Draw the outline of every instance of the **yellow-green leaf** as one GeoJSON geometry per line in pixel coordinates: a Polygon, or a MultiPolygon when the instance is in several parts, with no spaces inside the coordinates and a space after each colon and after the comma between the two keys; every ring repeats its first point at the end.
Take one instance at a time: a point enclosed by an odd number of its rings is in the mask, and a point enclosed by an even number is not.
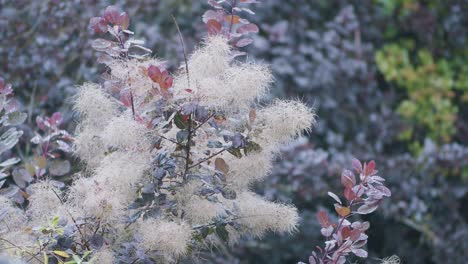
{"type": "Polygon", "coordinates": [[[69,254],[63,251],[62,251],[57,250],[53,251],[53,253],[64,258],[68,258],[70,257],[69,254]]]}

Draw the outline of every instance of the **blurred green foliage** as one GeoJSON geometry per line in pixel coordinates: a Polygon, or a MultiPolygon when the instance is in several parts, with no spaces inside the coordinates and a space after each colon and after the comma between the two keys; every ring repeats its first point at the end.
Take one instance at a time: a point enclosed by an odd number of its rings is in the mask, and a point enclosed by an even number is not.
{"type": "Polygon", "coordinates": [[[436,60],[427,49],[422,49],[415,51],[406,48],[402,45],[396,44],[388,44],[376,53],[376,62],[386,81],[393,82],[407,91],[407,99],[402,100],[398,107],[398,112],[407,122],[407,127],[401,134],[401,139],[408,140],[427,137],[437,142],[448,142],[456,131],[455,126],[455,121],[457,117],[458,107],[454,102],[456,95],[456,89],[460,90],[462,95],[462,100],[466,102],[466,94],[467,90],[466,81],[466,77],[462,74],[466,73],[466,67],[462,67],[462,72],[456,72],[455,64],[443,59],[436,60]],[[414,60],[410,55],[414,53],[414,60]],[[415,134],[422,134],[421,136],[415,134]]]}

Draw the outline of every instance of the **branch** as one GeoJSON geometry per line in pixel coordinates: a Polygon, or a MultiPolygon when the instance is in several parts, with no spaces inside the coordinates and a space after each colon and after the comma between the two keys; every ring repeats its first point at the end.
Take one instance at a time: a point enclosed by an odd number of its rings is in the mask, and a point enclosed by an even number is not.
{"type": "Polygon", "coordinates": [[[202,160],[193,165],[192,165],[188,168],[190,169],[197,166],[206,161],[207,161],[212,158],[222,153],[228,149],[223,149],[219,151],[206,158],[205,158],[202,160]]]}

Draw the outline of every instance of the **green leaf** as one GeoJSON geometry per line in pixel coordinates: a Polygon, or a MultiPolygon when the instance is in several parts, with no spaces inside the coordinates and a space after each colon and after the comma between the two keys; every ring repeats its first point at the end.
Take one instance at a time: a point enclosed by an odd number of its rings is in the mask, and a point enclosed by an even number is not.
{"type": "Polygon", "coordinates": [[[27,114],[26,113],[18,112],[13,112],[9,114],[8,114],[7,118],[4,124],[6,126],[15,126],[21,124],[26,120],[27,116],[27,114]]]}
{"type": "Polygon", "coordinates": [[[246,156],[250,153],[255,152],[260,152],[262,149],[260,145],[252,141],[249,141],[245,147],[244,149],[244,153],[246,156]]]}
{"type": "Polygon", "coordinates": [[[188,128],[188,124],[183,120],[183,115],[182,115],[179,113],[177,113],[174,118],[174,122],[177,127],[182,130],[186,129],[188,128]]]}
{"type": "Polygon", "coordinates": [[[0,167],[7,167],[15,164],[19,162],[20,160],[19,158],[15,157],[2,162],[1,164],[0,162],[0,167]]]}
{"type": "Polygon", "coordinates": [[[216,230],[215,230],[218,237],[222,239],[220,240],[226,241],[224,242],[228,241],[229,237],[229,233],[226,229],[225,225],[220,225],[216,227],[216,230]]]}
{"type": "Polygon", "coordinates": [[[70,257],[69,254],[63,251],[58,250],[54,250],[53,253],[66,259],[70,257]]]}
{"type": "Polygon", "coordinates": [[[20,137],[22,136],[23,132],[14,128],[10,128],[10,129],[3,133],[0,137],[0,154],[10,149],[16,145],[20,137]]]}
{"type": "Polygon", "coordinates": [[[227,151],[231,154],[238,158],[242,158],[242,154],[239,148],[229,148],[227,151]]]}

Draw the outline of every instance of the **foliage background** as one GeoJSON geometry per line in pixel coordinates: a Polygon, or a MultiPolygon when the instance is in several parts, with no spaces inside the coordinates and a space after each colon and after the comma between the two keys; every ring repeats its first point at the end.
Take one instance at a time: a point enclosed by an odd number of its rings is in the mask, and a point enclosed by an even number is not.
{"type": "MultiPolygon", "coordinates": [[[[320,244],[319,225],[314,217],[316,210],[331,207],[326,191],[339,189],[339,172],[349,164],[352,156],[362,159],[376,159],[381,173],[388,181],[393,195],[371,219],[369,246],[371,257],[383,257],[398,254],[404,263],[464,263],[468,256],[468,186],[468,95],[467,2],[460,0],[439,1],[435,0],[302,0],[292,1],[268,0],[256,7],[256,15],[250,18],[260,26],[261,31],[248,51],[250,56],[272,64],[277,84],[272,91],[276,97],[301,99],[317,109],[319,121],[312,134],[283,149],[270,178],[255,188],[272,199],[293,202],[301,210],[302,222],[299,232],[290,237],[270,236],[261,241],[247,240],[230,250],[220,250],[216,256],[207,253],[205,261],[213,263],[294,263],[298,260],[305,261],[315,245],[320,244]]],[[[97,55],[89,46],[93,37],[87,28],[90,17],[98,15],[108,4],[115,4],[130,14],[133,29],[159,57],[167,59],[173,70],[182,60],[183,54],[177,38],[177,32],[170,15],[176,17],[190,51],[206,31],[200,18],[206,8],[204,1],[179,0],[105,1],[81,0],[53,1],[0,0],[0,75],[15,87],[15,93],[29,117],[21,128],[25,130],[19,146],[3,155],[2,160],[16,153],[29,160],[38,155],[28,142],[34,135],[35,117],[61,111],[64,115],[64,128],[72,132],[76,123],[68,99],[76,92],[75,85],[96,80],[103,69],[96,62],[97,55]]],[[[13,188],[15,179],[1,181],[2,192],[18,196],[18,191],[13,188]]],[[[74,167],[69,173],[56,179],[66,182],[74,167]]],[[[368,263],[374,263],[376,259],[369,258],[368,263]]]]}

